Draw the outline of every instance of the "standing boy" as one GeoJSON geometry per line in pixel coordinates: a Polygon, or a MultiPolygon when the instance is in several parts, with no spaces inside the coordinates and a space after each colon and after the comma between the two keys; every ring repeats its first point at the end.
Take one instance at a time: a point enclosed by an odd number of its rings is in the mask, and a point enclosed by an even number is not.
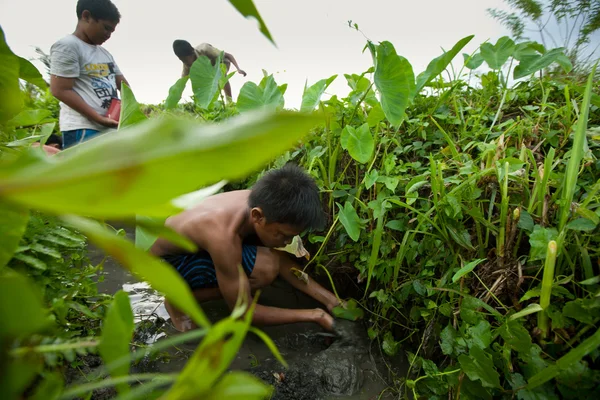
{"type": "Polygon", "coordinates": [[[110,53],[100,46],[110,38],[120,20],[121,15],[115,5],[109,0],[78,0],[76,10],[78,21],[75,32],[57,41],[51,48],[50,87],[52,94],[61,101],[61,107],[59,123],[63,138],[63,148],[67,148],[99,134],[104,129],[118,127],[118,122],[108,117],[107,112],[113,100],[118,100],[117,90],[121,90],[121,84],[126,81],[110,53]]]}

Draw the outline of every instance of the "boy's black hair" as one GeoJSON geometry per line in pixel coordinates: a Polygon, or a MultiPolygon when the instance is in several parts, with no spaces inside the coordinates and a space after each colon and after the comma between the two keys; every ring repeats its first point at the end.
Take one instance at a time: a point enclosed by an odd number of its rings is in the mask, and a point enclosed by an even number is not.
{"type": "Polygon", "coordinates": [[[188,41],[184,40],[175,40],[173,43],[173,50],[177,57],[181,58],[184,57],[189,56],[194,54],[194,50],[192,46],[188,41]]]}
{"type": "Polygon", "coordinates": [[[62,138],[57,135],[53,133],[53,134],[50,135],[46,141],[46,145],[58,144],[59,148],[62,149],[62,138]]]}
{"type": "Polygon", "coordinates": [[[288,163],[282,168],[268,172],[256,182],[251,191],[248,201],[250,208],[257,207],[261,208],[268,223],[285,223],[301,229],[321,230],[325,223],[325,217],[319,195],[319,190],[314,180],[303,169],[292,163],[288,163]]]}
{"type": "Polygon", "coordinates": [[[109,0],[78,0],[76,8],[76,11],[78,19],[82,18],[83,11],[88,10],[93,18],[96,20],[105,20],[115,22],[120,22],[121,15],[116,6],[109,0]]]}

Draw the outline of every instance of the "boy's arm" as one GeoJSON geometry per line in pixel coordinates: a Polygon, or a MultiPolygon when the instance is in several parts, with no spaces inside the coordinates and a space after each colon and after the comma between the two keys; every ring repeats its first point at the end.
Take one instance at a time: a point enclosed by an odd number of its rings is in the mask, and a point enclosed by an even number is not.
{"type": "Polygon", "coordinates": [[[341,303],[336,296],[328,290],[326,289],[307,275],[308,282],[304,282],[296,277],[291,268],[296,266],[287,254],[281,254],[282,263],[280,262],[279,276],[291,284],[295,288],[306,294],[326,306],[331,313],[332,309],[341,303]]]}
{"type": "Polygon", "coordinates": [[[50,84],[50,88],[52,95],[76,111],[85,116],[92,121],[108,127],[118,127],[118,122],[107,117],[103,116],[98,113],[90,106],[72,89],[76,78],[67,78],[51,75],[50,84]]]}
{"type": "MultiPolygon", "coordinates": [[[[245,274],[240,275],[237,266],[242,263],[241,249],[233,253],[230,246],[219,245],[212,248],[209,252],[214,262],[217,280],[220,292],[231,310],[235,306],[240,290],[247,299],[250,305],[252,301],[249,281],[245,274]]],[[[253,316],[252,323],[258,325],[276,325],[300,322],[315,322],[321,325],[324,329],[333,330],[333,319],[326,311],[319,309],[286,309],[274,307],[270,307],[257,304],[253,316]]]]}
{"type": "Polygon", "coordinates": [[[236,68],[238,72],[244,76],[246,76],[247,75],[245,71],[241,70],[236,60],[232,54],[225,52],[224,56],[224,60],[227,60],[231,62],[236,68]]]}
{"type": "Polygon", "coordinates": [[[125,75],[117,75],[116,78],[116,82],[117,88],[120,92],[121,90],[122,85],[120,84],[125,83],[130,89],[131,87],[129,83],[124,76],[125,75]]]}

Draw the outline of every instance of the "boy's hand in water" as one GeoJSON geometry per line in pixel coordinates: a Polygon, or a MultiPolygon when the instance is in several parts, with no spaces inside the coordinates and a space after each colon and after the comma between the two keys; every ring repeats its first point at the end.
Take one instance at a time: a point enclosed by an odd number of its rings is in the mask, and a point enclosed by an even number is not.
{"type": "Polygon", "coordinates": [[[334,319],[330,314],[323,310],[318,308],[313,311],[314,319],[314,321],[320,325],[326,330],[332,332],[333,332],[334,324],[334,319]]]}

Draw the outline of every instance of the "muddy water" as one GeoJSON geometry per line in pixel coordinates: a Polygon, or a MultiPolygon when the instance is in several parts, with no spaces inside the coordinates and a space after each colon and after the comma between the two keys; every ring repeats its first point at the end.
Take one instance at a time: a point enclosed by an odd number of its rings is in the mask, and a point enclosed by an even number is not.
{"type": "MultiPolygon", "coordinates": [[[[333,338],[315,324],[303,323],[263,328],[273,340],[290,366],[287,370],[276,361],[264,343],[253,334],[249,334],[230,369],[249,371],[275,387],[274,399],[377,399],[388,385],[383,378],[389,376],[377,350],[371,347],[363,325],[341,320],[338,324],[338,330],[342,332],[341,338],[333,338]]],[[[112,294],[119,290],[124,290],[129,294],[136,321],[159,328],[144,331],[144,335],[138,336],[138,340],[148,344],[177,333],[172,327],[161,296],[143,282],[139,282],[109,257],[105,259],[103,279],[98,285],[101,292],[112,294]]],[[[263,292],[259,301],[261,304],[292,308],[314,308],[320,306],[314,300],[296,291],[284,281],[277,281],[263,292]]],[[[168,351],[169,355],[168,362],[160,362],[153,365],[153,372],[173,372],[181,370],[199,342],[182,344],[168,351]]],[[[223,301],[213,301],[201,305],[210,320],[216,321],[227,316],[229,311],[223,301]]],[[[97,264],[105,257],[100,251],[90,247],[90,259],[97,264]]],[[[128,237],[132,238],[132,233],[128,233],[128,237]]]]}

